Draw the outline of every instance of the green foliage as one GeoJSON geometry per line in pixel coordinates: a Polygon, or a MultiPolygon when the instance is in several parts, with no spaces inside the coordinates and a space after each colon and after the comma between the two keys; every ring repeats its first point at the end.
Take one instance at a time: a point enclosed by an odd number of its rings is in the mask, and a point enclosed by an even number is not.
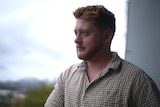
{"type": "Polygon", "coordinates": [[[24,105],[23,103],[24,107],[44,107],[44,104],[49,95],[53,89],[53,86],[49,85],[42,84],[40,87],[36,88],[34,88],[28,91],[26,95],[26,98],[24,100],[24,105]]]}
{"type": "Polygon", "coordinates": [[[13,100],[13,95],[11,94],[6,95],[8,96],[1,96],[0,94],[0,107],[9,107],[11,104],[12,98],[13,100]]]}

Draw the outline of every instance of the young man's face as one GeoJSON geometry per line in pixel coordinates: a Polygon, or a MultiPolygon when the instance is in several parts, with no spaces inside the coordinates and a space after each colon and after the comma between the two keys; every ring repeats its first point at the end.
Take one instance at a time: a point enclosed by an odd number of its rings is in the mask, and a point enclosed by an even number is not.
{"type": "Polygon", "coordinates": [[[103,32],[100,31],[95,24],[96,23],[92,20],[82,19],[77,19],[74,32],[75,32],[76,37],[74,41],[76,43],[77,55],[79,59],[85,60],[89,60],[95,56],[104,46],[105,42],[104,44],[104,39],[103,32]]]}

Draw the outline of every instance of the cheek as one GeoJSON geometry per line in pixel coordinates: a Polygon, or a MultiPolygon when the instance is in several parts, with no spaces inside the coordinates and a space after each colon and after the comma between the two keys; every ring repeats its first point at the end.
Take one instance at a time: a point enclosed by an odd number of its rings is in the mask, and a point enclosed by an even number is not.
{"type": "Polygon", "coordinates": [[[97,43],[99,40],[100,39],[93,37],[95,38],[91,37],[89,38],[85,38],[84,40],[84,44],[88,45],[92,45],[97,43]]]}
{"type": "Polygon", "coordinates": [[[86,45],[88,45],[89,49],[94,51],[95,50],[99,50],[103,45],[102,41],[98,40],[90,42],[86,45]]]}

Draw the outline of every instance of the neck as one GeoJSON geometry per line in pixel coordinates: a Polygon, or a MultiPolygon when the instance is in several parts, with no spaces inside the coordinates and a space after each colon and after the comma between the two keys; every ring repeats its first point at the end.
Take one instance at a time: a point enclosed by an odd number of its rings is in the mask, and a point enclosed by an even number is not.
{"type": "Polygon", "coordinates": [[[87,61],[88,71],[89,72],[98,72],[105,68],[106,66],[112,58],[113,57],[111,52],[107,53],[105,53],[91,59],[87,61]]]}
{"type": "Polygon", "coordinates": [[[97,58],[93,58],[93,59],[87,61],[87,73],[89,81],[92,81],[98,73],[102,71],[110,61],[112,58],[113,57],[111,51],[110,53],[104,54],[102,56],[102,53],[99,57],[98,55],[97,58]]]}

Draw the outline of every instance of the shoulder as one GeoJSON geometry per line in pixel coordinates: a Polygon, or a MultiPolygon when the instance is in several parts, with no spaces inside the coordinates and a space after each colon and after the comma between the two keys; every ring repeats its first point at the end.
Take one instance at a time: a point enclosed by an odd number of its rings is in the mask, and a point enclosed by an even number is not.
{"type": "Polygon", "coordinates": [[[135,73],[133,74],[137,73],[141,73],[144,72],[141,68],[134,64],[133,63],[121,58],[117,53],[113,53],[113,57],[111,61],[109,66],[111,66],[109,67],[115,70],[121,71],[122,74],[122,72],[127,73],[135,73]]]}
{"type": "Polygon", "coordinates": [[[124,71],[125,74],[130,74],[130,75],[138,77],[139,76],[143,76],[141,75],[146,76],[148,77],[148,76],[144,70],[140,67],[134,64],[133,63],[126,60],[123,60],[122,58],[121,63],[121,70],[124,71]]]}
{"type": "Polygon", "coordinates": [[[61,71],[60,77],[59,75],[57,83],[56,85],[57,85],[61,86],[59,85],[63,86],[65,83],[65,81],[72,77],[73,77],[73,76],[76,72],[80,65],[80,63],[78,64],[74,64],[65,69],[62,73],[61,71]]]}
{"type": "Polygon", "coordinates": [[[118,72],[122,75],[120,76],[131,76],[131,78],[135,78],[133,77],[136,76],[140,74],[145,74],[144,70],[138,66],[129,61],[128,61],[124,59],[123,60],[120,56],[119,57],[117,53],[112,54],[114,55],[113,59],[111,61],[109,66],[111,66],[109,67],[115,70],[116,71],[120,71],[118,72]]]}
{"type": "Polygon", "coordinates": [[[133,87],[138,89],[138,87],[141,91],[144,87],[145,89],[143,90],[147,90],[147,88],[151,88],[149,89],[152,90],[152,88],[157,89],[157,87],[154,81],[143,69],[136,65],[128,61],[124,60],[122,60],[122,64],[123,66],[122,68],[124,72],[124,75],[128,75],[126,76],[133,81],[132,82],[133,87]]]}
{"type": "Polygon", "coordinates": [[[121,62],[117,70],[119,71],[120,76],[123,81],[124,79],[128,81],[129,84],[136,85],[152,84],[153,84],[153,81],[151,77],[140,67],[134,64],[133,63],[123,59],[121,59],[121,62]]]}
{"type": "Polygon", "coordinates": [[[156,106],[160,104],[160,93],[157,86],[154,81],[143,69],[132,63],[125,60],[122,61],[122,62],[124,66],[125,71],[124,74],[128,76],[124,76],[128,78],[127,81],[131,85],[130,89],[130,94],[133,100],[131,103],[132,103],[132,106],[134,104],[142,106],[155,105],[154,107],[158,107],[159,106],[156,106]],[[145,102],[147,103],[144,103],[145,102]]]}
{"type": "Polygon", "coordinates": [[[76,63],[78,64],[74,64],[72,65],[67,68],[66,69],[65,71],[61,73],[61,77],[62,76],[65,78],[67,78],[75,74],[76,72],[77,74],[77,71],[81,65],[81,63],[76,63]]]}

